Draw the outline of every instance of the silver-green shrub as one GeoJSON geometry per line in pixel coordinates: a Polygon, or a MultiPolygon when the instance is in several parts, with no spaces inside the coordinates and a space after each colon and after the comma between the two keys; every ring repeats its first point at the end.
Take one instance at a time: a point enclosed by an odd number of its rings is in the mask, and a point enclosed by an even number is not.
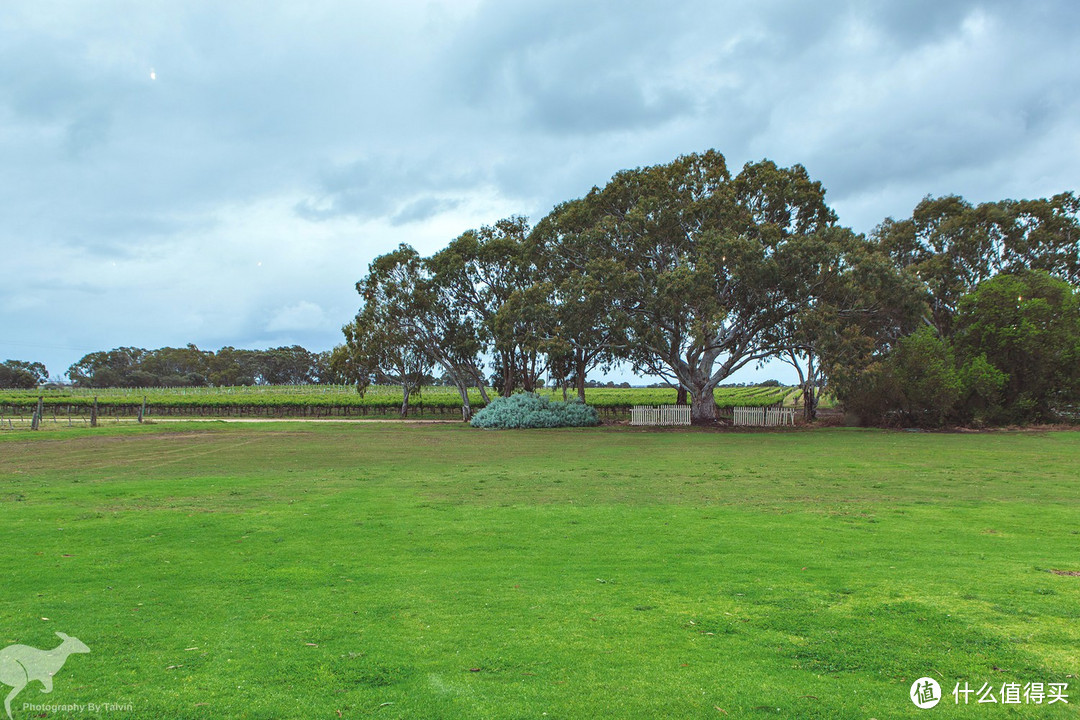
{"type": "Polygon", "coordinates": [[[583,403],[575,401],[565,403],[555,401],[528,392],[509,396],[496,398],[484,408],[475,414],[470,422],[473,427],[487,429],[577,427],[599,425],[600,421],[595,409],[583,403]]]}

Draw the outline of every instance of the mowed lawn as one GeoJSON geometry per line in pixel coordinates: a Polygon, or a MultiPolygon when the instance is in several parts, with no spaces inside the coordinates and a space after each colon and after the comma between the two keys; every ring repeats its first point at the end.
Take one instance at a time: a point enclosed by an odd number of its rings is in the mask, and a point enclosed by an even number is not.
{"type": "Polygon", "coordinates": [[[1080,694],[1080,432],[937,434],[838,429],[750,433],[626,429],[484,432],[457,425],[184,424],[0,434],[0,642],[46,648],[58,646],[57,630],[78,637],[92,652],[70,656],[47,695],[35,681],[13,701],[13,717],[95,717],[89,710],[30,711],[22,703],[123,705],[98,716],[113,718],[711,718],[1076,717],[1080,694]],[[985,684],[1068,683],[1069,704],[955,705],[951,692],[958,682],[977,690],[985,684]],[[911,683],[922,675],[938,679],[946,698],[933,710],[918,710],[907,697],[911,683]]]}

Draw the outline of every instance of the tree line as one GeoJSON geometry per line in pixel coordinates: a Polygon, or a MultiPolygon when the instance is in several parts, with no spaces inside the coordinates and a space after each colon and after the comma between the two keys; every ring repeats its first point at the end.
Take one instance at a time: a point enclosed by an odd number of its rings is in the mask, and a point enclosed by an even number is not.
{"type": "Polygon", "coordinates": [[[544,374],[583,399],[588,374],[625,361],[638,373],[660,377],[691,405],[694,423],[715,421],[714,389],[739,369],[775,358],[790,364],[798,375],[805,417],[813,421],[822,389],[828,387],[844,406],[870,422],[1027,421],[1050,418],[1080,397],[1076,360],[1080,359],[1078,200],[1071,192],[1045,199],[971,204],[956,196],[923,199],[909,219],[885,221],[866,237],[842,226],[825,200],[825,190],[800,164],[785,168],[765,159],[732,174],[720,152],[684,155],[669,163],[622,171],[583,197],[561,203],[535,225],[518,215],[466,232],[427,258],[406,244],[375,259],[356,286],[362,306],[329,360],[335,372],[364,388],[377,377],[402,386],[406,399],[435,368],[460,391],[465,419],[470,417],[467,389],[492,383],[501,394],[534,390],[544,374]]]}
{"type": "Polygon", "coordinates": [[[329,366],[330,352],[315,353],[298,346],[280,347],[263,350],[253,350],[224,347],[217,351],[202,350],[190,343],[187,347],[151,349],[124,347],[87,354],[68,368],[67,375],[77,387],[179,387],[312,384],[341,383],[344,379],[334,375],[329,366]]]}
{"type": "MultiPolygon", "coordinates": [[[[201,350],[192,343],[184,347],[151,349],[124,347],[89,353],[68,368],[67,376],[75,386],[94,388],[125,387],[213,387],[261,385],[352,384],[354,380],[339,373],[331,363],[331,351],[313,352],[296,345],[257,350],[239,349],[227,345],[217,351],[201,350]]],[[[44,363],[13,360],[0,364],[0,389],[32,389],[49,382],[49,374],[44,363]]],[[[420,379],[425,387],[450,384],[446,377],[427,375],[420,379]]],[[[377,372],[372,379],[376,384],[394,384],[392,379],[377,372]]]]}

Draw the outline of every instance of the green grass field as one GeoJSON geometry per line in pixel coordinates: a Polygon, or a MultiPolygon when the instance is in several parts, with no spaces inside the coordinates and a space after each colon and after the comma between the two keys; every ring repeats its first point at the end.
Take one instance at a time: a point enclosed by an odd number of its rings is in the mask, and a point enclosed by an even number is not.
{"type": "Polygon", "coordinates": [[[57,630],[78,637],[92,652],[70,656],[47,696],[32,682],[13,702],[14,718],[715,718],[1076,717],[1080,689],[1080,432],[933,434],[840,429],[753,433],[602,428],[560,431],[483,432],[460,426],[183,423],[0,434],[1,640],[45,649],[58,645],[57,630]],[[1068,683],[1069,704],[955,705],[951,692],[956,684],[1068,683]],[[908,698],[909,685],[923,675],[938,679],[946,697],[936,709],[919,711],[908,698]],[[23,709],[24,702],[57,705],[113,703],[131,708],[102,713],[23,709]]]}

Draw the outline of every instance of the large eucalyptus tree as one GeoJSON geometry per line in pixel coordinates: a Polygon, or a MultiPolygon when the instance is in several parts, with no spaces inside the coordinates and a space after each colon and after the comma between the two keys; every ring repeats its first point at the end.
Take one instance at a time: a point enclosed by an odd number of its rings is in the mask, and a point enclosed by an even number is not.
{"type": "Polygon", "coordinates": [[[709,152],[679,157],[671,163],[620,172],[602,189],[594,189],[583,201],[591,205],[596,218],[594,241],[602,244],[597,253],[612,259],[601,279],[616,296],[616,311],[627,331],[620,354],[640,371],[659,376],[690,391],[693,422],[706,423],[715,420],[714,388],[738,369],[778,353],[774,327],[800,311],[817,289],[820,273],[815,264],[824,231],[835,224],[835,215],[824,202],[824,190],[799,166],[780,168],[770,161],[748,164],[733,178],[721,153],[709,152]]]}

